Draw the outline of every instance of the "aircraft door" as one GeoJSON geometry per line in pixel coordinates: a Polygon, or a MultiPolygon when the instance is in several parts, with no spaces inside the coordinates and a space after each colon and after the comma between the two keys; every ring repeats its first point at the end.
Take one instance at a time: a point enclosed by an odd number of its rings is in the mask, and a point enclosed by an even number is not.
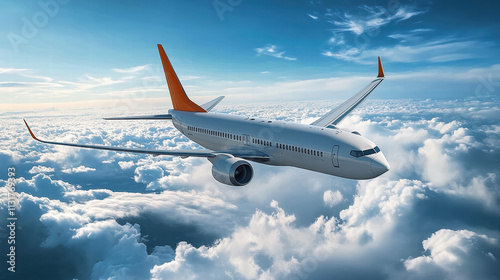
{"type": "Polygon", "coordinates": [[[338,154],[339,152],[339,145],[334,145],[332,149],[332,162],[333,166],[338,168],[339,166],[338,154]]]}
{"type": "Polygon", "coordinates": [[[249,146],[251,141],[250,138],[250,136],[245,134],[243,136],[243,141],[245,145],[249,146]]]}

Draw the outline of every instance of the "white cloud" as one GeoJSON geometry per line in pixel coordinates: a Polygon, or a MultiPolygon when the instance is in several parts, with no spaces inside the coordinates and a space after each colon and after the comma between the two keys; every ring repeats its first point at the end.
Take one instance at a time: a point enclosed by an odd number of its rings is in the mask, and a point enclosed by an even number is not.
{"type": "Polygon", "coordinates": [[[308,16],[314,20],[318,20],[319,17],[308,13],[307,16],[308,16]]]}
{"type": "Polygon", "coordinates": [[[134,166],[134,162],[132,161],[119,161],[118,163],[121,169],[128,169],[134,166]]]}
{"type": "Polygon", "coordinates": [[[0,68],[0,74],[11,73],[17,73],[26,71],[27,69],[11,68],[0,68]]]}
{"type": "MultiPolygon", "coordinates": [[[[345,42],[343,34],[335,34],[328,40],[328,44],[334,46],[338,46],[343,45],[347,42],[345,42]]],[[[325,51],[325,53],[328,53],[330,51],[325,51]]]]}
{"type": "Polygon", "coordinates": [[[113,71],[120,73],[132,74],[135,73],[143,71],[147,69],[151,65],[147,64],[149,65],[143,65],[127,68],[121,68],[123,69],[117,68],[113,69],[113,71]]]}
{"type": "MultiPolygon", "coordinates": [[[[485,49],[489,49],[492,44],[472,40],[466,41],[461,41],[449,39],[438,39],[440,40],[429,41],[421,43],[409,45],[398,44],[390,47],[381,47],[369,49],[352,47],[340,50],[336,52],[326,51],[322,55],[333,57],[340,59],[362,63],[371,63],[374,57],[381,56],[387,61],[408,63],[420,61],[435,62],[446,62],[480,57],[484,56],[484,52],[471,52],[471,48],[477,48],[478,45],[485,49]]],[[[403,39],[400,35],[392,35],[399,39],[403,39]]],[[[409,38],[405,37],[406,41],[409,38]]]]}
{"type": "Polygon", "coordinates": [[[498,265],[495,255],[500,252],[500,247],[497,239],[491,238],[486,235],[467,230],[458,230],[442,229],[432,234],[428,239],[423,241],[423,249],[430,254],[405,260],[405,267],[410,273],[413,279],[445,278],[450,279],[469,279],[473,278],[490,279],[496,278],[494,273],[498,273],[498,269],[492,269],[492,266],[498,265]]]}
{"type": "Polygon", "coordinates": [[[334,192],[330,190],[326,191],[325,191],[323,195],[323,200],[325,204],[331,207],[338,204],[343,201],[343,197],[342,195],[338,190],[334,192]]]}
{"type": "Polygon", "coordinates": [[[493,45],[489,42],[481,42],[476,40],[456,38],[451,36],[434,39],[424,38],[422,34],[434,31],[428,28],[416,28],[405,30],[400,29],[395,34],[383,35],[396,40],[396,44],[381,46],[374,46],[374,42],[381,42],[376,38],[380,36],[382,27],[391,24],[396,24],[402,21],[406,21],[427,12],[414,6],[404,6],[388,7],[363,5],[360,13],[344,12],[338,12],[328,21],[334,25],[333,34],[329,41],[330,47],[322,52],[323,55],[339,59],[361,63],[371,63],[373,57],[382,56],[388,61],[411,63],[412,62],[425,61],[433,63],[438,63],[485,57],[485,53],[493,51],[493,45]],[[349,39],[349,45],[344,41],[344,35],[352,35],[349,39]],[[485,51],[477,51],[478,46],[485,51]],[[470,52],[473,48],[476,52],[470,52]]]}
{"type": "Polygon", "coordinates": [[[285,52],[283,51],[278,51],[278,47],[275,45],[269,44],[264,47],[260,48],[256,48],[255,50],[259,56],[260,54],[271,56],[278,58],[282,58],[283,59],[292,61],[297,60],[297,58],[285,56],[285,52]]]}
{"type": "Polygon", "coordinates": [[[114,80],[110,77],[103,77],[99,78],[90,76],[89,74],[85,74],[84,77],[80,78],[80,79],[83,83],[88,84],[87,87],[88,88],[98,87],[103,86],[112,85],[117,83],[121,83],[124,81],[122,80],[114,80]]]}
{"type": "Polygon", "coordinates": [[[136,174],[134,178],[136,182],[141,183],[150,184],[164,176],[164,172],[162,168],[158,166],[140,166],[142,167],[137,167],[134,172],[136,174]]]}
{"type": "Polygon", "coordinates": [[[180,80],[185,81],[192,80],[201,79],[199,78],[201,77],[197,76],[191,75],[193,76],[182,76],[181,75],[180,80]]]}
{"type": "Polygon", "coordinates": [[[75,168],[70,168],[64,169],[60,172],[71,174],[76,173],[84,173],[93,171],[97,171],[96,170],[95,168],[87,167],[82,165],[75,168]]]}
{"type": "Polygon", "coordinates": [[[33,166],[29,171],[29,173],[33,174],[40,173],[50,173],[54,172],[54,168],[50,167],[48,167],[39,165],[37,166],[33,166]]]}
{"type": "MultiPolygon", "coordinates": [[[[487,279],[498,275],[498,219],[500,195],[498,189],[498,166],[493,159],[500,155],[497,120],[481,116],[498,114],[498,101],[458,100],[370,100],[341,123],[342,127],[356,130],[379,145],[391,164],[391,170],[378,179],[359,182],[287,167],[271,167],[254,163],[255,177],[251,184],[243,188],[233,188],[217,183],[210,174],[211,164],[204,159],[186,159],[138,155],[56,147],[33,141],[15,113],[0,116],[5,125],[0,128],[2,135],[15,135],[1,141],[0,166],[6,169],[8,162],[15,162],[18,180],[20,227],[38,234],[35,244],[21,254],[31,256],[41,244],[45,254],[58,251],[69,263],[92,278],[153,278],[253,279],[304,278],[319,279],[335,275],[341,278],[444,279],[462,275],[487,279]],[[95,171],[77,174],[57,173],[61,170],[85,170],[89,168],[95,171]],[[452,174],[445,181],[439,173],[452,174]],[[425,239],[425,254],[419,244],[425,239]],[[450,161],[442,163],[439,158],[444,156],[450,161]],[[77,263],[70,256],[79,255],[77,263]]],[[[32,124],[40,138],[121,146],[139,146],[150,148],[196,149],[200,147],[179,134],[169,123],[148,122],[134,123],[101,121],[99,117],[110,114],[108,110],[95,109],[23,113],[25,117],[36,117],[32,124]]],[[[282,102],[274,104],[219,105],[218,111],[259,116],[296,122],[318,118],[339,102],[282,102]]],[[[117,114],[155,114],[164,109],[164,105],[139,109],[117,109],[117,114]]],[[[327,89],[338,85],[331,80],[297,82],[282,89],[309,88],[317,81],[327,89]]],[[[473,80],[475,74],[489,72],[490,68],[461,74],[460,78],[473,80]]],[[[6,208],[7,191],[3,186],[0,190],[0,208],[6,208]]],[[[69,274],[63,279],[86,278],[81,275],[69,274]]]]}
{"type": "Polygon", "coordinates": [[[365,5],[360,7],[364,12],[358,15],[354,15],[346,12],[344,13],[337,13],[336,18],[329,21],[336,26],[336,32],[350,32],[356,35],[360,35],[366,32],[375,30],[392,22],[397,22],[409,19],[420,14],[425,13],[425,11],[418,11],[415,7],[407,6],[401,6],[394,11],[390,11],[380,6],[371,6],[365,5]]]}

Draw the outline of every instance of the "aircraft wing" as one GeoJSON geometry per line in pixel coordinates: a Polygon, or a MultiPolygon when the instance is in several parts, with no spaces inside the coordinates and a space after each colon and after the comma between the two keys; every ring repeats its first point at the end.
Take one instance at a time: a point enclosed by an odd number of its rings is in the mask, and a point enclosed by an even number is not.
{"type": "Polygon", "coordinates": [[[221,151],[199,150],[157,150],[143,149],[125,148],[108,146],[98,145],[90,145],[70,143],[58,142],[41,140],[37,138],[31,130],[26,121],[24,120],[30,134],[31,134],[32,138],[40,142],[57,145],[61,145],[75,147],[96,149],[113,151],[120,152],[140,153],[145,154],[151,154],[155,156],[164,155],[174,156],[189,157],[214,157],[220,154],[229,154],[238,157],[251,160],[265,161],[269,160],[269,156],[261,152],[252,150],[237,150],[221,151]]]}
{"type": "Polygon", "coordinates": [[[378,60],[378,64],[379,72],[377,78],[374,80],[367,86],[359,92],[346,101],[335,108],[311,124],[312,125],[326,127],[334,127],[341,121],[350,113],[360,105],[373,91],[383,80],[385,77],[382,66],[381,61],[379,56],[378,60]]]}

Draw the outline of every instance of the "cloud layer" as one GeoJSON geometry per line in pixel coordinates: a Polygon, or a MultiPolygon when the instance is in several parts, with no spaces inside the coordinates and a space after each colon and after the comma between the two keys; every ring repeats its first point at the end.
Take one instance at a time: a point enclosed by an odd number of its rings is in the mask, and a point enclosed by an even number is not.
{"type": "MultiPolygon", "coordinates": [[[[19,219],[18,252],[20,260],[30,265],[19,269],[18,275],[28,279],[33,271],[52,279],[96,279],[105,278],[128,279],[319,279],[333,275],[345,279],[468,279],[472,278],[493,279],[499,274],[500,238],[499,146],[500,117],[498,101],[492,98],[463,100],[372,100],[341,123],[344,128],[357,131],[377,143],[391,163],[391,171],[374,180],[357,182],[289,167],[268,167],[254,163],[255,177],[251,184],[243,188],[234,188],[219,184],[210,176],[211,163],[203,159],[157,157],[51,146],[32,141],[18,115],[14,114],[0,116],[6,124],[1,129],[5,138],[1,141],[0,164],[5,171],[9,165],[16,168],[19,219]]],[[[130,147],[196,149],[201,148],[184,137],[167,122],[107,122],[99,119],[109,114],[110,110],[90,109],[23,113],[39,138],[130,147]]],[[[218,106],[219,112],[250,115],[296,122],[309,123],[330,109],[335,102],[297,102],[268,105],[218,106]]],[[[123,111],[128,114],[152,114],[164,111],[163,106],[123,111]]],[[[0,188],[0,218],[5,219],[7,190],[0,188]]],[[[141,69],[123,69],[131,73],[141,69]]]]}

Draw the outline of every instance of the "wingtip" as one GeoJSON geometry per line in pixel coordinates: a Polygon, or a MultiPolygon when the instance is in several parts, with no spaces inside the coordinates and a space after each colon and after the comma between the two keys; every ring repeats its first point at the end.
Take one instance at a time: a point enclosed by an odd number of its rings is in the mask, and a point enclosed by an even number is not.
{"type": "Polygon", "coordinates": [[[25,119],[22,120],[25,122],[25,126],[26,125],[29,132],[33,139],[37,140],[38,141],[42,141],[38,139],[34,134],[27,123],[25,119]]]}
{"type": "Polygon", "coordinates": [[[381,61],[381,59],[382,58],[378,57],[378,75],[377,77],[382,78],[386,77],[385,76],[381,61]]]}

